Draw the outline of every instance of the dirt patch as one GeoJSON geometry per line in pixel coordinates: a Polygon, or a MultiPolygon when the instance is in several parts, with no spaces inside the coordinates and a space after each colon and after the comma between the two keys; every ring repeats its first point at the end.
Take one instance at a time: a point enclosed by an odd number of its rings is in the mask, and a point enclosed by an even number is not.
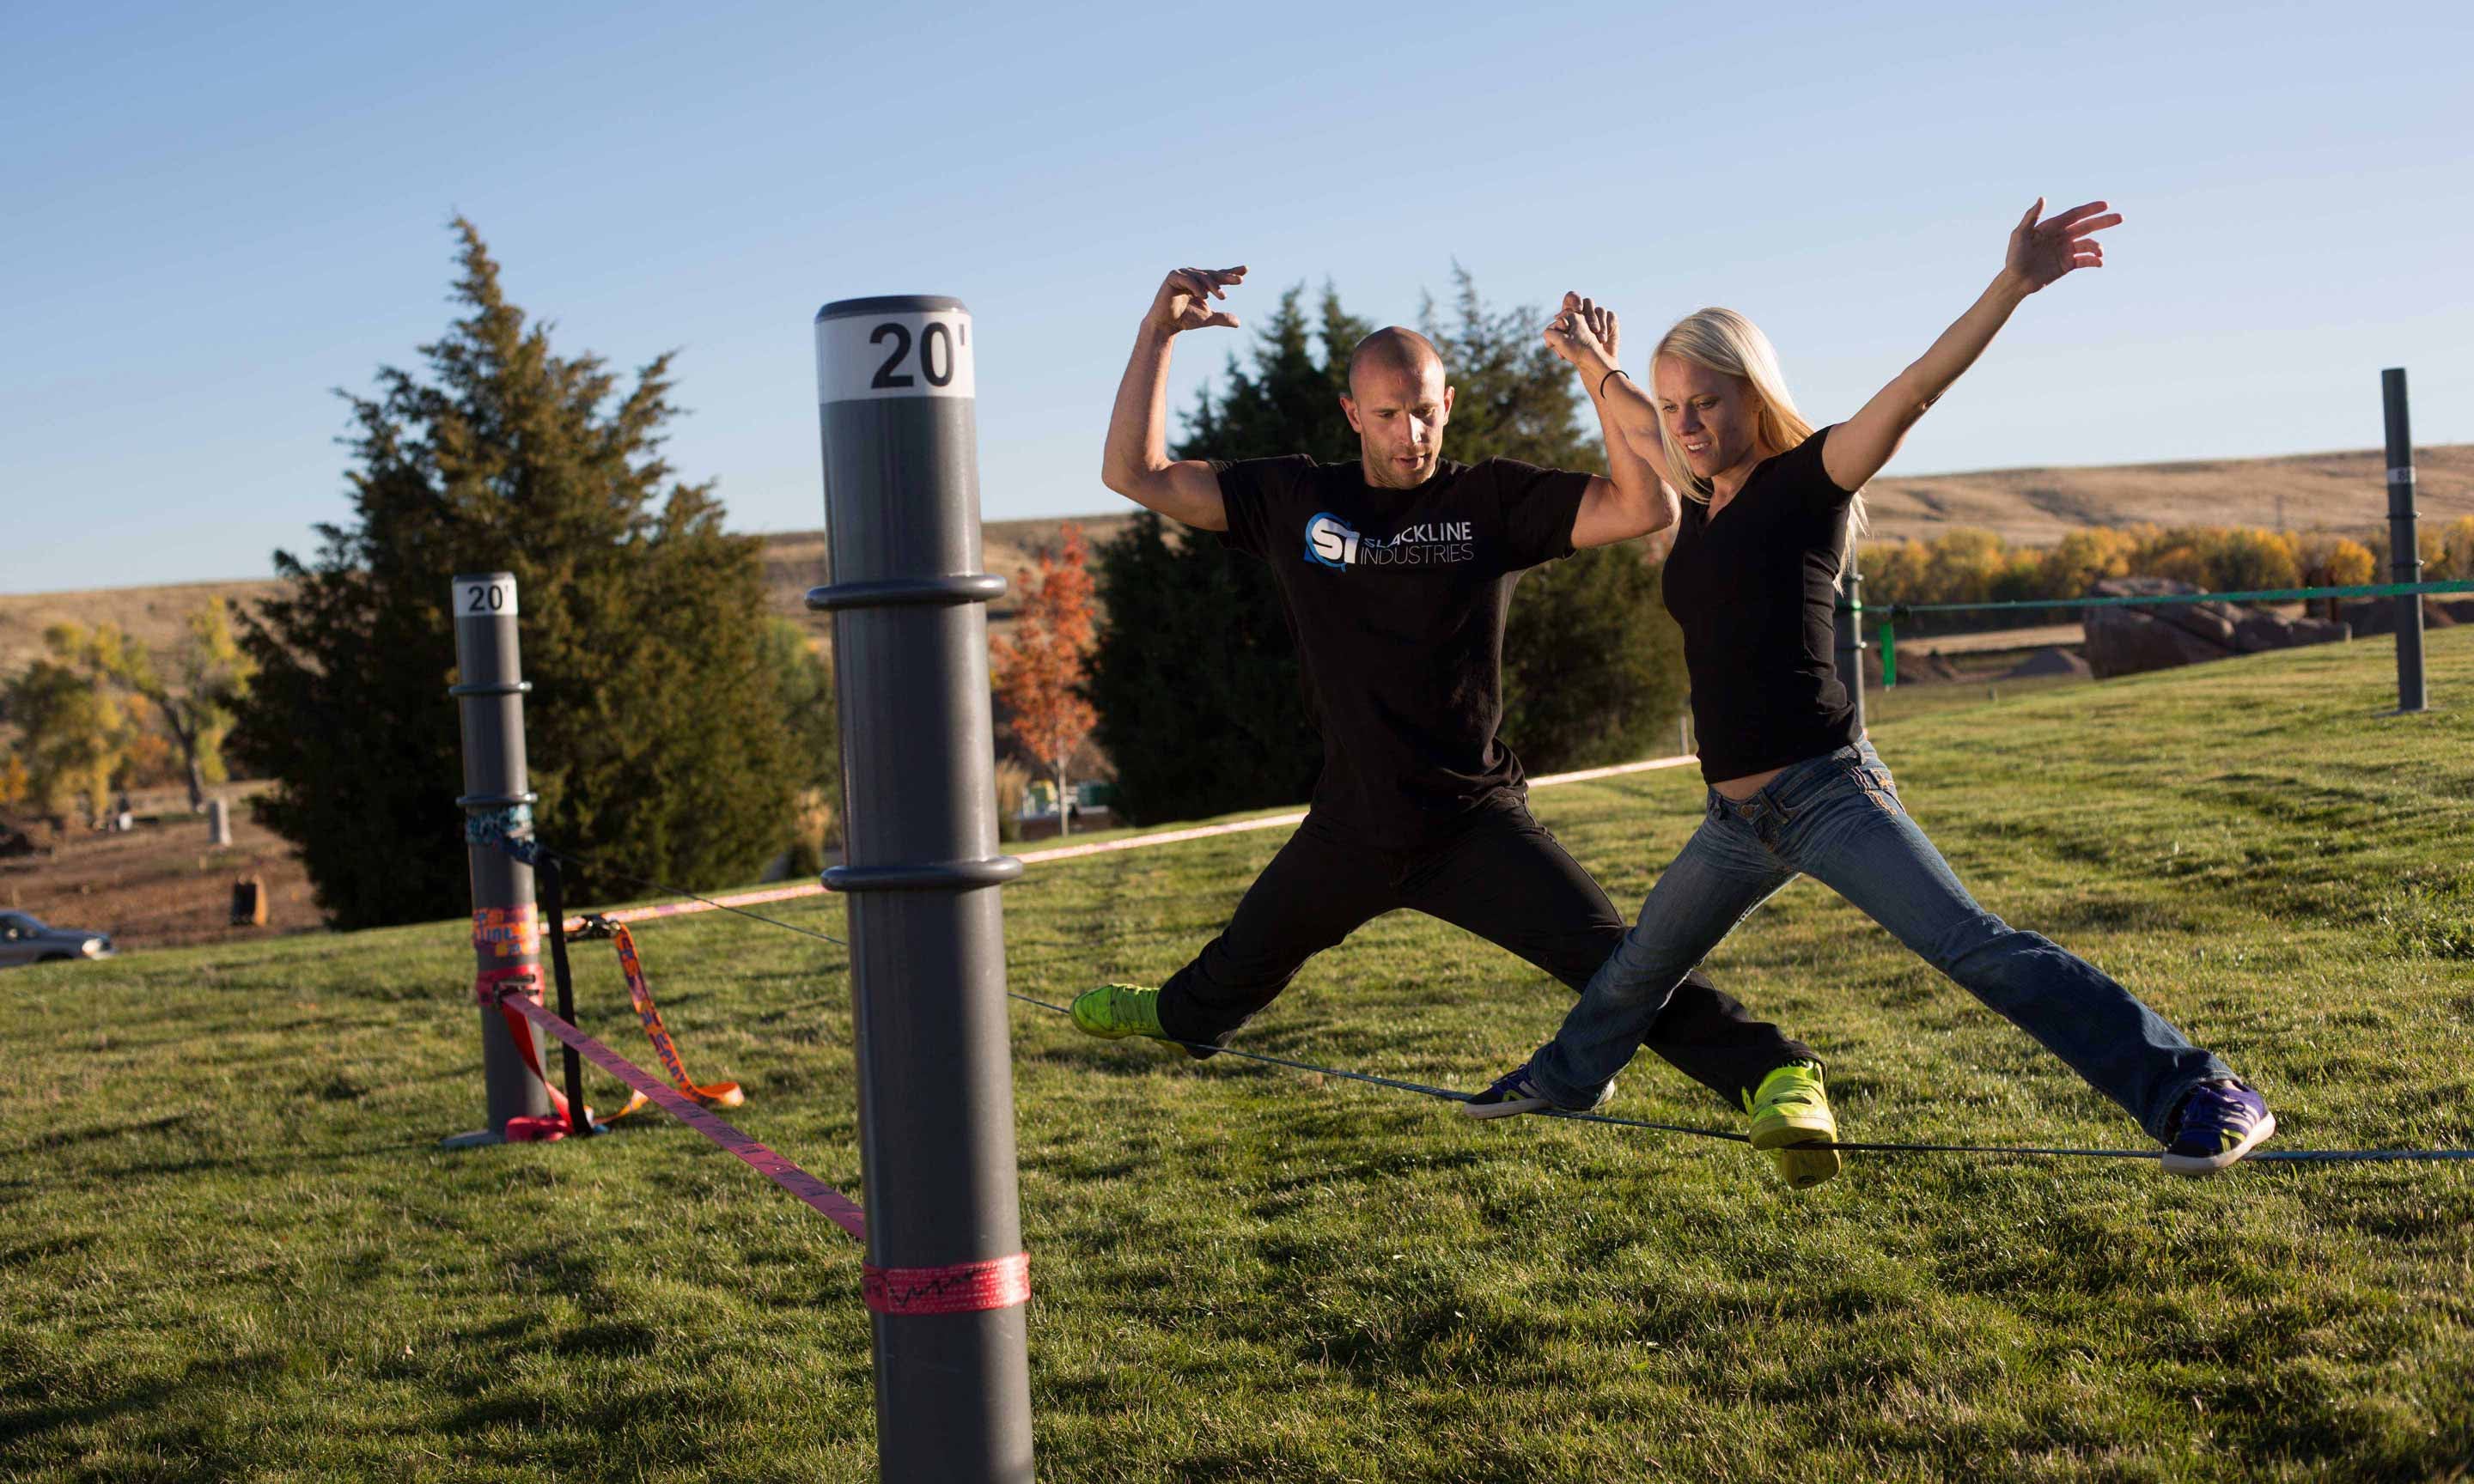
{"type": "Polygon", "coordinates": [[[0,861],[0,901],[56,925],[109,932],[123,953],[323,930],[304,870],[289,845],[257,824],[246,801],[269,785],[240,784],[218,790],[232,800],[233,846],[218,850],[208,844],[208,820],[186,813],[184,794],[174,790],[133,799],[138,826],[125,833],[94,833],[78,826],[57,833],[44,822],[12,821],[49,853],[0,861]],[[234,926],[229,922],[233,882],[246,875],[263,881],[270,910],[266,926],[234,926]]]}

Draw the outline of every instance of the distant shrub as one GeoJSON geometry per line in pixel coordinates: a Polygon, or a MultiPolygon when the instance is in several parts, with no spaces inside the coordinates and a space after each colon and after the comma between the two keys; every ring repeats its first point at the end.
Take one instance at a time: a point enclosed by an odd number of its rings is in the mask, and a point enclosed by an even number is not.
{"type": "Polygon", "coordinates": [[[2297,557],[2302,584],[2314,586],[2365,585],[2371,582],[2376,568],[2373,553],[2359,541],[2316,532],[2298,540],[2297,557]]]}
{"type": "MultiPolygon", "coordinates": [[[[1866,605],[1965,604],[2053,598],[2061,610],[2103,580],[2127,577],[2171,578],[2215,592],[2365,584],[2385,563],[2384,539],[2371,544],[2325,533],[2291,534],[2250,527],[2140,526],[2074,531],[2051,547],[2012,546],[1991,533],[1960,527],[1924,541],[1914,539],[1868,544],[1860,553],[1866,605]]],[[[2422,533],[2427,576],[2474,574],[2474,517],[2462,517],[2443,530],[2422,533]]]]}
{"type": "Polygon", "coordinates": [[[2459,517],[2440,530],[2442,555],[2438,562],[2426,566],[2426,576],[2438,580],[2462,581],[2474,578],[2474,515],[2459,517]]]}
{"type": "Polygon", "coordinates": [[[1031,773],[1024,763],[1011,758],[1004,758],[995,763],[994,781],[1000,840],[1005,841],[1020,840],[1022,833],[1021,813],[1028,792],[1031,773]]]}

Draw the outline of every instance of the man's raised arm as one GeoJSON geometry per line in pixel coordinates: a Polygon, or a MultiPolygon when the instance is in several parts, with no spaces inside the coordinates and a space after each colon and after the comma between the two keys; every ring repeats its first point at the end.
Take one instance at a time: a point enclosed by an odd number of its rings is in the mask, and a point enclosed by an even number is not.
{"type": "Polygon", "coordinates": [[[1216,474],[1206,461],[1169,461],[1165,453],[1166,389],[1171,339],[1187,329],[1239,325],[1236,316],[1210,308],[1211,299],[1225,299],[1225,286],[1241,282],[1247,271],[1243,266],[1220,271],[1182,269],[1168,274],[1144,320],[1114,403],[1104,452],[1102,480],[1106,488],[1164,515],[1203,531],[1225,531],[1227,519],[1216,474]]]}

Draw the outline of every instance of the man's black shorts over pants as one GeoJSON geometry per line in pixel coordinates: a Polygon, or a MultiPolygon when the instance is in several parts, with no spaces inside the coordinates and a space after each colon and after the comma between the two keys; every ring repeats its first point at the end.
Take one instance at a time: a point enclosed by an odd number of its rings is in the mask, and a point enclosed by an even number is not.
{"type": "MultiPolygon", "coordinates": [[[[1158,1009],[1163,1031],[1176,1040],[1217,1044],[1280,994],[1305,962],[1380,914],[1406,907],[1452,923],[1511,951],[1579,993],[1613,951],[1626,929],[1606,894],[1533,816],[1518,795],[1502,795],[1466,816],[1432,845],[1411,852],[1360,845],[1343,828],[1312,812],[1244,896],[1226,928],[1163,986],[1158,1009]]],[[[1734,1104],[1773,1068],[1794,1060],[1819,1060],[1809,1048],[1751,1016],[1697,969],[1678,988],[1644,1046],[1734,1104]]]]}

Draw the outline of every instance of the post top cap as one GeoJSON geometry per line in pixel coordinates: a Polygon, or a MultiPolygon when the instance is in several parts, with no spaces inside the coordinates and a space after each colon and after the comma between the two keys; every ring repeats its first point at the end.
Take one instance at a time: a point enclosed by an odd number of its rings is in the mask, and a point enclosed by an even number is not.
{"type": "Polygon", "coordinates": [[[815,322],[870,314],[954,311],[969,313],[960,299],[945,296],[928,295],[897,295],[851,299],[828,302],[816,313],[815,322]]]}

